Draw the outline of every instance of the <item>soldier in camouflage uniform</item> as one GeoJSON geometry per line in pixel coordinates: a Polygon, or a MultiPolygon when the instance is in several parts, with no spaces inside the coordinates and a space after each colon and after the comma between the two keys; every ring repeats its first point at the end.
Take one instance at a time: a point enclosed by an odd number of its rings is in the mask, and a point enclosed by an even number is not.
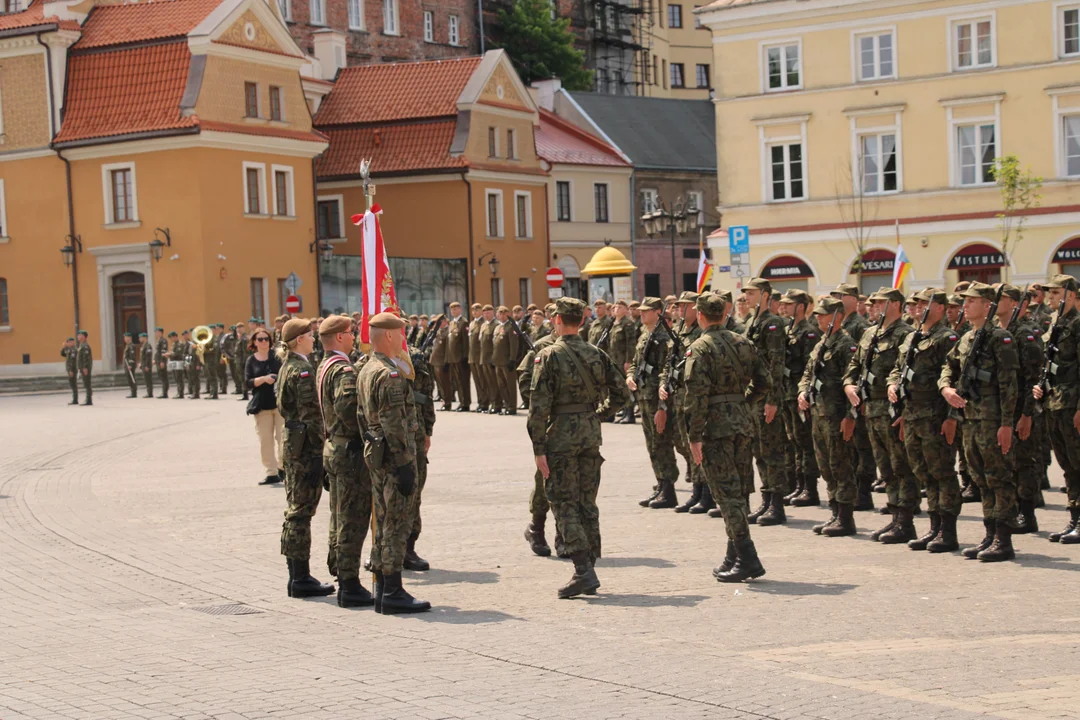
{"type": "Polygon", "coordinates": [[[65,367],[68,377],[69,385],[72,392],[72,401],[67,404],[72,405],[79,405],[78,387],[77,352],[76,342],[74,337],[69,337],[62,348],[61,355],[65,360],[65,367]]]}
{"type": "Polygon", "coordinates": [[[947,439],[952,440],[958,415],[963,419],[966,439],[964,450],[970,472],[981,493],[986,536],[980,544],[964,551],[965,557],[989,561],[1009,560],[1015,557],[1010,536],[1017,511],[1013,446],[1013,424],[1018,395],[1018,360],[1014,339],[1005,329],[992,327],[989,315],[998,293],[989,285],[973,283],[963,293],[965,314],[973,327],[948,354],[938,384],[944,398],[954,410],[944,428],[947,439]],[[980,346],[975,348],[980,329],[986,335],[980,346]]]}
{"type": "Polygon", "coordinates": [[[1018,383],[1019,393],[1014,420],[1015,433],[1013,450],[1015,478],[1020,512],[1013,528],[1013,534],[1026,534],[1039,531],[1034,509],[1041,494],[1040,483],[1042,472],[1039,442],[1039,428],[1034,421],[1036,403],[1032,389],[1038,383],[1044,366],[1045,356],[1043,344],[1035,327],[1025,316],[1028,294],[1015,286],[1007,283],[1001,286],[1001,298],[997,309],[996,326],[1005,327],[1013,338],[1018,359],[1018,383]]]}
{"type": "Polygon", "coordinates": [[[605,352],[608,352],[610,345],[610,334],[608,331],[606,339],[603,335],[613,326],[614,319],[609,312],[609,307],[605,300],[601,299],[597,299],[594,304],[596,316],[596,320],[589,325],[587,341],[592,345],[605,352]],[[603,337],[604,343],[600,342],[603,337]]]}
{"type": "MultiPolygon", "coordinates": [[[[963,423],[957,423],[957,441],[953,444],[958,454],[959,470],[961,478],[961,496],[964,503],[982,501],[978,486],[973,483],[969,472],[964,447],[963,423]]],[[[957,284],[948,299],[947,317],[954,331],[959,338],[971,330],[971,323],[965,319],[963,308],[964,300],[959,293],[967,289],[969,282],[964,281],[957,284]]]]}
{"type": "Polygon", "coordinates": [[[574,563],[574,576],[557,594],[562,598],[594,593],[600,585],[593,564],[601,555],[601,537],[596,499],[601,476],[601,419],[625,403],[628,395],[621,373],[604,353],[589,345],[578,335],[585,304],[573,298],[560,298],[556,303],[555,323],[559,338],[555,343],[537,353],[530,392],[530,407],[527,425],[537,466],[545,478],[545,488],[567,551],[574,563]]]}
{"type": "MultiPolygon", "coordinates": [[[[653,471],[657,482],[651,495],[640,501],[639,505],[656,509],[673,508],[677,505],[674,486],[679,474],[674,451],[675,427],[658,427],[656,422],[659,405],[660,372],[671,351],[672,338],[659,323],[659,316],[663,309],[663,303],[659,298],[645,297],[641,305],[643,327],[636,346],[633,360],[626,374],[626,385],[635,395],[641,412],[642,426],[653,471]]],[[[661,419],[666,422],[666,416],[661,419]]]]}
{"type": "Polygon", "coordinates": [[[287,503],[281,535],[281,554],[286,557],[289,572],[288,597],[309,597],[329,595],[335,591],[333,585],[323,584],[311,576],[309,566],[311,543],[311,522],[319,503],[324,485],[323,450],[324,430],[314,369],[307,359],[315,342],[309,321],[291,318],[282,325],[281,342],[276,351],[282,365],[275,386],[277,409],[284,422],[283,458],[287,503]]]}
{"type": "MultiPolygon", "coordinates": [[[[725,328],[726,316],[733,308],[719,293],[705,293],[696,300],[696,307],[703,332],[686,350],[685,375],[685,392],[680,394],[681,414],[685,419],[692,462],[703,470],[724,520],[728,543],[724,562],[714,570],[714,577],[721,582],[739,582],[766,574],[751,538],[743,489],[738,467],[743,464],[737,458],[751,455],[753,424],[751,414],[757,406],[758,396],[768,396],[771,381],[765,365],[749,341],[725,328]]],[[[778,409],[775,405],[765,404],[764,409],[767,418],[772,419],[778,409]]]]}
{"type": "Polygon", "coordinates": [[[761,506],[749,516],[749,522],[754,525],[762,515],[769,513],[769,524],[786,524],[783,500],[788,491],[783,452],[786,435],[784,424],[780,417],[767,422],[764,416],[765,403],[779,407],[782,403],[787,336],[782,320],[767,309],[770,301],[771,284],[763,278],[752,278],[743,289],[748,305],[755,308],[746,324],[746,337],[754,344],[766,365],[771,381],[769,392],[758,401],[754,409],[755,435],[754,452],[761,478],[761,506]]]}
{"type": "MultiPolygon", "coordinates": [[[[1041,339],[1045,339],[1045,334],[1051,325],[1054,309],[1049,307],[1046,303],[1046,292],[1043,285],[1039,283],[1034,283],[1029,286],[1031,298],[1025,317],[1036,330],[1037,336],[1041,339]]],[[[1046,413],[1038,412],[1034,418],[1034,424],[1041,461],[1040,472],[1040,490],[1047,490],[1051,488],[1048,475],[1048,470],[1052,460],[1052,450],[1046,413]]],[[[1044,499],[1041,491],[1036,500],[1036,507],[1044,507],[1044,499]]],[[[1066,488],[1062,486],[1061,491],[1065,492],[1066,488]]]]}
{"type": "MultiPolygon", "coordinates": [[[[547,497],[542,473],[537,469],[534,475],[534,486],[529,498],[529,509],[532,519],[525,531],[525,537],[535,555],[545,557],[550,556],[551,549],[546,540],[545,533],[546,516],[551,507],[547,497]]],[[[553,332],[542,337],[534,343],[533,349],[528,351],[517,368],[518,384],[521,395],[527,406],[529,405],[535,354],[556,342],[558,335],[553,332]]],[[[561,537],[556,527],[555,546],[557,557],[567,558],[561,537]]]]}
{"type": "Polygon", "coordinates": [[[131,332],[123,333],[124,351],[122,362],[125,372],[125,376],[129,385],[129,394],[128,399],[137,398],[137,389],[136,372],[138,371],[139,355],[139,346],[133,342],[134,338],[131,332]]]}
{"type": "Polygon", "coordinates": [[[810,353],[821,336],[815,322],[812,326],[805,313],[812,307],[812,299],[805,291],[794,289],[788,291],[780,301],[782,306],[789,308],[791,324],[788,330],[784,369],[784,403],[780,410],[786,431],[788,445],[794,449],[794,470],[796,474],[796,490],[784,498],[785,502],[797,507],[820,505],[818,490],[818,470],[813,447],[812,425],[810,415],[806,413],[805,420],[798,410],[798,383],[804,372],[810,353]]]}
{"type": "Polygon", "coordinates": [[[420,431],[412,393],[406,377],[410,366],[401,355],[402,331],[406,324],[394,314],[383,312],[369,320],[373,353],[358,376],[359,422],[368,428],[365,459],[371,474],[375,516],[375,527],[371,557],[375,580],[375,606],[377,613],[388,614],[422,612],[430,609],[430,603],[416,599],[403,588],[401,576],[408,538],[415,526],[411,508],[417,478],[416,461],[417,455],[416,438],[420,431]]]}
{"type": "MultiPolygon", "coordinates": [[[[857,456],[857,499],[855,507],[856,511],[873,510],[872,488],[876,480],[876,466],[868,428],[865,418],[860,415],[856,418],[855,445],[857,456]]],[[[844,306],[844,318],[842,328],[856,343],[860,342],[865,331],[870,326],[867,318],[859,314],[858,309],[861,303],[858,287],[848,283],[842,283],[831,293],[832,297],[841,300],[844,306]]]]}
{"type": "Polygon", "coordinates": [[[1054,352],[1053,363],[1047,376],[1048,388],[1035,389],[1036,397],[1046,396],[1047,424],[1054,453],[1065,477],[1070,519],[1062,532],[1050,534],[1050,541],[1065,544],[1080,544],[1080,434],[1080,326],[1080,314],[1077,309],[1078,280],[1068,275],[1057,275],[1048,284],[1051,307],[1055,308],[1054,329],[1047,333],[1047,342],[1054,335],[1056,350],[1048,346],[1048,352],[1054,352]]]}
{"type": "Polygon", "coordinates": [[[913,517],[921,498],[918,483],[908,461],[906,451],[890,414],[887,387],[888,376],[896,365],[900,347],[913,328],[900,320],[905,298],[900,290],[883,287],[869,297],[876,311],[880,311],[880,322],[863,333],[844,377],[845,393],[855,412],[862,416],[867,424],[878,474],[885,484],[892,521],[870,535],[872,540],[888,544],[906,543],[916,538],[913,517]]]}
{"type": "MultiPolygon", "coordinates": [[[[167,364],[169,359],[169,343],[165,335],[162,326],[155,328],[155,341],[153,361],[162,387],[162,395],[158,396],[160,400],[168,397],[169,383],[169,373],[167,364]]],[[[174,332],[171,336],[175,336],[174,332]]]]}
{"type": "Polygon", "coordinates": [[[843,377],[856,350],[855,342],[840,326],[844,307],[840,300],[824,296],[816,302],[813,313],[822,337],[812,350],[799,385],[799,411],[812,415],[812,431],[817,464],[827,487],[832,517],[826,522],[812,528],[815,533],[830,536],[855,535],[856,529],[853,514],[857,493],[855,474],[856,452],[852,440],[855,430],[855,421],[851,416],[849,402],[843,390],[843,377]]]}
{"type": "Polygon", "coordinates": [[[434,397],[436,386],[435,374],[424,353],[416,349],[411,349],[410,355],[414,370],[414,377],[408,381],[411,389],[416,415],[416,433],[415,438],[416,454],[417,484],[416,492],[412,496],[409,508],[412,519],[411,531],[407,538],[403,566],[405,570],[420,571],[428,571],[430,564],[416,553],[415,545],[422,531],[422,524],[420,512],[422,493],[426,484],[428,457],[434,425],[436,419],[434,397]]]}
{"type": "Polygon", "coordinates": [[[325,437],[322,448],[322,463],[330,484],[330,555],[328,561],[331,573],[338,577],[337,603],[341,608],[373,605],[375,600],[359,580],[360,559],[371,513],[371,479],[363,458],[364,450],[357,410],[356,371],[345,352],[352,347],[354,335],[350,318],[338,315],[327,318],[320,326],[321,342],[327,354],[317,370],[316,384],[325,437]]]}
{"type": "Polygon", "coordinates": [[[143,374],[146,394],[144,398],[153,398],[154,354],[153,347],[149,342],[148,337],[146,333],[140,333],[139,360],[139,367],[143,374]]]}
{"type": "Polygon", "coordinates": [[[92,376],[93,358],[92,351],[88,342],[88,333],[84,330],[79,330],[76,335],[78,346],[77,344],[76,355],[77,359],[76,364],[78,374],[81,375],[85,394],[84,406],[92,406],[92,376]]]}
{"type": "Polygon", "coordinates": [[[898,360],[888,378],[888,393],[892,408],[893,424],[899,428],[911,469],[926,490],[931,524],[929,532],[907,543],[912,550],[927,550],[934,553],[955,551],[958,547],[956,524],[961,507],[960,490],[955,467],[955,450],[945,439],[943,427],[949,408],[936,385],[947,356],[959,338],[945,318],[946,294],[943,290],[926,289],[916,295],[915,315],[918,325],[905,339],[899,350],[898,360]]]}
{"type": "MultiPolygon", "coordinates": [[[[618,300],[614,305],[614,319],[610,335],[608,355],[624,375],[629,368],[632,360],[636,343],[637,330],[630,316],[630,310],[625,300],[618,300]]],[[[621,410],[616,422],[624,424],[634,424],[633,400],[629,400],[621,410]]]]}

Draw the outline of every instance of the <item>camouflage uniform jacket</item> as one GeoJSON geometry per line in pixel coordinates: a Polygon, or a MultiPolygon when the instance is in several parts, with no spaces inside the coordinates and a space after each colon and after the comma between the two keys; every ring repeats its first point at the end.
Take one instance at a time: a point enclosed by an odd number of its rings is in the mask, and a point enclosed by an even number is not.
{"type": "Polygon", "coordinates": [[[609,356],[620,370],[631,361],[636,341],[634,337],[635,333],[633,322],[627,316],[614,322],[610,335],[609,347],[607,351],[609,356]]]}
{"type": "Polygon", "coordinates": [[[648,401],[657,401],[660,384],[660,377],[664,364],[671,352],[672,338],[658,322],[651,333],[643,326],[627,376],[634,378],[638,385],[637,394],[639,398],[648,401]],[[639,369],[642,370],[643,380],[638,380],[639,369]],[[655,340],[650,344],[649,339],[655,335],[655,340]]]}
{"type": "Polygon", "coordinates": [[[124,363],[125,367],[133,371],[138,368],[139,358],[139,346],[133,342],[125,345],[124,352],[124,363]]]}
{"type": "Polygon", "coordinates": [[[961,321],[958,326],[954,328],[955,331],[959,337],[963,337],[966,334],[972,330],[972,326],[970,322],[966,320],[961,321]]]}
{"type": "Polygon", "coordinates": [[[588,343],[606,352],[609,352],[611,338],[609,333],[607,338],[605,338],[603,344],[598,344],[604,333],[611,327],[613,331],[614,319],[610,314],[593,322],[588,329],[588,343]]]}
{"type": "Polygon", "coordinates": [[[361,436],[357,415],[357,406],[356,371],[344,355],[330,353],[320,365],[316,374],[316,381],[321,380],[319,396],[322,422],[325,429],[326,441],[324,451],[335,449],[342,452],[349,440],[359,440],[361,436]]]}
{"type": "Polygon", "coordinates": [[[854,341],[860,342],[864,333],[870,326],[869,321],[857,312],[853,312],[844,319],[840,329],[844,330],[854,341]]]}
{"type": "Polygon", "coordinates": [[[436,417],[434,396],[436,387],[434,372],[423,353],[413,350],[410,354],[414,370],[414,378],[408,382],[411,388],[416,416],[417,428],[416,442],[418,448],[422,448],[424,438],[432,436],[436,417]]]}
{"type": "Polygon", "coordinates": [[[770,389],[766,395],[759,395],[766,403],[778,406],[782,404],[784,385],[784,373],[787,336],[780,318],[767,310],[763,311],[760,322],[757,322],[757,309],[748,317],[745,334],[758,350],[764,361],[771,380],[770,389]]]}
{"type": "Polygon", "coordinates": [[[1058,349],[1053,360],[1056,368],[1052,368],[1048,378],[1051,391],[1045,405],[1050,411],[1065,410],[1072,412],[1080,410],[1080,312],[1074,308],[1064,314],[1060,320],[1062,324],[1057,345],[1058,349]]]}
{"type": "Polygon", "coordinates": [[[282,364],[275,387],[278,412],[285,423],[284,440],[285,456],[292,461],[306,456],[321,455],[324,438],[324,428],[317,395],[315,371],[307,359],[291,351],[282,364]]]}
{"type": "Polygon", "coordinates": [[[917,343],[912,359],[905,372],[907,376],[904,387],[904,404],[903,417],[907,422],[932,417],[944,418],[949,406],[941,395],[937,383],[947,355],[957,343],[958,336],[944,318],[924,333],[916,330],[906,336],[900,347],[896,363],[889,375],[887,384],[895,386],[900,390],[902,366],[912,343],[917,343]]]}
{"type": "Polygon", "coordinates": [[[77,346],[77,369],[80,371],[92,369],[93,358],[91,349],[88,342],[83,342],[77,346]]]}
{"type": "Polygon", "coordinates": [[[534,359],[537,353],[543,349],[551,345],[558,339],[554,334],[549,334],[541,338],[534,343],[534,349],[527,352],[517,368],[518,385],[519,391],[523,401],[528,402],[530,394],[534,363],[534,359]]]}
{"type": "Polygon", "coordinates": [[[866,418],[874,418],[888,415],[890,404],[887,393],[888,376],[897,364],[900,348],[907,336],[914,332],[910,326],[898,320],[887,327],[873,326],[864,333],[850,362],[844,378],[844,385],[859,385],[871,346],[876,344],[876,348],[868,374],[866,391],[868,397],[863,402],[862,412],[866,418]]]}
{"type": "Polygon", "coordinates": [[[602,444],[600,420],[627,403],[629,394],[621,373],[606,354],[590,346],[578,334],[562,337],[536,354],[533,360],[535,366],[530,391],[530,407],[527,424],[535,456],[557,453],[571,453],[598,447],[602,444]],[[592,383],[586,383],[576,368],[579,363],[592,383]],[[577,364],[570,356],[571,352],[578,358],[577,364]]]}
{"type": "Polygon", "coordinates": [[[818,342],[820,338],[820,332],[816,325],[805,319],[793,324],[788,332],[784,369],[784,399],[790,402],[798,397],[798,383],[803,374],[808,359],[813,348],[818,342]]]}
{"type": "Polygon", "coordinates": [[[803,394],[809,392],[811,374],[816,366],[816,379],[820,384],[811,413],[814,418],[829,421],[840,420],[849,413],[850,404],[843,390],[843,378],[851,359],[857,348],[855,341],[841,329],[836,329],[828,339],[822,337],[810,353],[802,378],[799,383],[799,393],[803,394]]]}
{"type": "Polygon", "coordinates": [[[388,356],[375,352],[361,368],[357,382],[358,386],[360,422],[366,425],[372,434],[385,440],[381,462],[372,464],[373,470],[383,468],[390,471],[413,462],[416,457],[416,438],[419,430],[412,392],[400,367],[388,356]]]}
{"type": "Polygon", "coordinates": [[[1014,339],[1006,330],[996,328],[987,328],[989,335],[978,358],[971,358],[972,345],[977,331],[973,330],[963,335],[947,356],[938,383],[939,389],[964,385],[967,389],[966,395],[967,404],[963,411],[964,417],[969,420],[992,420],[1000,426],[1012,426],[1018,397],[1018,358],[1014,339]],[[962,374],[966,372],[968,376],[961,384],[962,374]]]}
{"type": "Polygon", "coordinates": [[[1007,328],[1015,340],[1018,359],[1018,399],[1015,420],[1019,420],[1021,414],[1030,417],[1035,414],[1035,400],[1032,389],[1039,381],[1045,362],[1044,346],[1040,339],[1036,326],[1028,320],[1018,319],[1007,328]]]}
{"type": "Polygon", "coordinates": [[[1049,328],[1052,322],[1055,311],[1050,308],[1048,304],[1042,303],[1036,304],[1032,303],[1029,308],[1028,318],[1038,329],[1040,335],[1044,334],[1049,328]]]}
{"type": "Polygon", "coordinates": [[[689,442],[700,442],[705,438],[716,439],[739,435],[752,436],[754,427],[748,393],[752,393],[751,399],[768,394],[771,381],[763,362],[748,340],[721,327],[711,327],[694,340],[686,351],[685,374],[685,391],[680,407],[685,412],[689,442]]]}
{"type": "Polygon", "coordinates": [[[154,352],[153,347],[147,339],[139,345],[140,359],[140,368],[144,371],[152,371],[154,368],[154,352]]]}
{"type": "MultiPolygon", "coordinates": [[[[677,402],[678,407],[682,406],[681,398],[685,385],[685,361],[677,370],[672,363],[665,363],[661,372],[660,383],[665,386],[670,379],[673,387],[676,391],[676,397],[681,399],[677,402]]],[[[681,321],[677,333],[679,344],[685,358],[690,356],[685,355],[692,343],[702,335],[702,330],[695,320],[694,324],[688,325],[681,321]]]]}
{"type": "Polygon", "coordinates": [[[550,322],[546,320],[535,330],[535,339],[538,340],[552,334],[554,329],[550,322]]]}
{"type": "Polygon", "coordinates": [[[469,325],[468,332],[469,343],[468,344],[468,354],[467,359],[470,364],[477,364],[481,363],[481,343],[480,336],[484,321],[483,317],[479,317],[472,320],[469,325]]]}

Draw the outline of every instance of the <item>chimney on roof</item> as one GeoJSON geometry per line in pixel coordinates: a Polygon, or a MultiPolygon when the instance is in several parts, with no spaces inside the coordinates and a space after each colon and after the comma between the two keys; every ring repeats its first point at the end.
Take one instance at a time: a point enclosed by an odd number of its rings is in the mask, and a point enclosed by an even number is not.
{"type": "Polygon", "coordinates": [[[320,68],[321,80],[333,80],[340,69],[346,67],[346,38],[344,33],[328,28],[312,32],[314,54],[320,68]]]}
{"type": "Polygon", "coordinates": [[[561,88],[561,80],[557,78],[550,78],[552,79],[533,81],[530,86],[538,91],[538,105],[542,108],[549,111],[554,112],[554,98],[561,88]]]}

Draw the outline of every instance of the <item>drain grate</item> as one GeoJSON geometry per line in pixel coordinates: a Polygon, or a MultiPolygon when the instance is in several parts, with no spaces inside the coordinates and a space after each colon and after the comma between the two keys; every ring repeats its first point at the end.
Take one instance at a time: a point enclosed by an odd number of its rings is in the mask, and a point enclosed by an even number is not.
{"type": "Polygon", "coordinates": [[[243,615],[260,614],[264,611],[253,607],[238,603],[198,607],[191,608],[192,610],[206,614],[219,616],[226,615],[243,615]]]}

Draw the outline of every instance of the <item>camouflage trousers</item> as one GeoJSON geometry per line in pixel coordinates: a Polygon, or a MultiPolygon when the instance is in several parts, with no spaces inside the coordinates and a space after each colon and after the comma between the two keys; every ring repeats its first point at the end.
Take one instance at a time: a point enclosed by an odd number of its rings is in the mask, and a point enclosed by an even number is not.
{"type": "Polygon", "coordinates": [[[876,479],[876,467],[873,449],[866,420],[863,416],[859,414],[853,439],[856,451],[856,475],[859,482],[867,481],[872,482],[876,479]]]}
{"type": "Polygon", "coordinates": [[[959,515],[962,505],[955,465],[956,450],[948,444],[940,429],[945,417],[930,417],[904,420],[904,446],[909,464],[919,482],[927,491],[928,509],[931,514],[938,513],[954,516],[959,515]]]}
{"type": "Polygon", "coordinates": [[[639,398],[642,424],[648,452],[655,477],[659,481],[675,483],[678,479],[679,471],[675,457],[675,441],[674,437],[678,431],[671,419],[670,414],[663,433],[657,432],[654,420],[654,416],[658,408],[658,400],[639,398]]]}
{"type": "Polygon", "coordinates": [[[961,474],[968,473],[968,464],[964,447],[964,427],[962,422],[958,422],[953,445],[958,456],[958,469],[961,474]]]}
{"type": "Polygon", "coordinates": [[[746,504],[743,492],[743,480],[738,470],[739,464],[745,464],[748,458],[752,457],[751,437],[742,435],[736,435],[724,438],[704,440],[702,449],[703,461],[701,467],[710,491],[724,518],[727,537],[731,540],[738,540],[748,538],[750,534],[746,504]]]}
{"type": "Polygon", "coordinates": [[[342,449],[328,447],[323,454],[323,465],[329,477],[330,489],[330,510],[328,567],[331,574],[343,579],[358,577],[363,546],[368,532],[372,508],[372,493],[371,476],[362,458],[352,456],[342,449]]]}
{"type": "Polygon", "coordinates": [[[601,557],[601,539],[599,521],[599,512],[596,501],[600,481],[603,459],[597,446],[576,452],[548,454],[549,475],[545,485],[546,495],[554,515],[558,534],[562,537],[565,550],[568,554],[589,553],[593,559],[601,557]]]}
{"type": "Polygon", "coordinates": [[[547,498],[544,479],[540,471],[536,470],[534,477],[534,487],[530,494],[529,505],[530,514],[534,515],[545,514],[550,510],[550,504],[547,498]]]}
{"type": "Polygon", "coordinates": [[[854,440],[845,442],[840,427],[841,418],[821,415],[814,415],[812,422],[812,432],[817,465],[826,484],[830,502],[836,502],[842,504],[855,504],[857,491],[855,479],[855,468],[857,460],[857,454],[854,440]]]}
{"type": "Polygon", "coordinates": [[[372,469],[371,470],[373,500],[375,519],[371,558],[373,570],[385,574],[396,573],[402,571],[407,540],[412,530],[413,517],[410,509],[412,498],[403,494],[398,490],[396,477],[390,468],[372,469]]]}
{"type": "Polygon", "coordinates": [[[794,464],[795,472],[799,475],[816,479],[819,475],[813,444],[812,427],[812,419],[807,413],[805,423],[800,417],[797,404],[797,399],[786,400],[781,410],[788,443],[794,452],[794,464]]]}
{"type": "Polygon", "coordinates": [[[1013,521],[1017,513],[1017,497],[1014,471],[1015,451],[1011,449],[1009,455],[1003,455],[997,441],[997,433],[1000,426],[998,420],[965,420],[965,437],[964,452],[973,482],[979,487],[982,498],[983,517],[988,520],[1013,521]]]}
{"type": "Polygon", "coordinates": [[[899,440],[899,429],[892,427],[894,420],[888,414],[877,417],[866,418],[866,422],[879,478],[885,481],[888,504],[894,508],[902,508],[911,510],[920,505],[920,495],[918,483],[910,465],[904,444],[899,440]]]}
{"type": "Polygon", "coordinates": [[[785,470],[784,446],[786,442],[786,431],[782,417],[776,416],[770,424],[765,421],[763,402],[753,403],[751,411],[754,417],[755,429],[755,441],[752,446],[761,476],[761,492],[778,492],[787,495],[787,476],[785,470]]]}
{"type": "Polygon", "coordinates": [[[1031,432],[1027,440],[1021,440],[1014,432],[1013,443],[1014,448],[1011,452],[1014,456],[1015,479],[1018,499],[1035,503],[1041,494],[1041,482],[1045,467],[1042,462],[1041,450],[1043,430],[1042,423],[1037,422],[1033,417],[1031,432]]]}
{"type": "Polygon", "coordinates": [[[1068,509],[1080,508],[1080,437],[1073,425],[1073,410],[1055,410],[1048,413],[1049,417],[1047,423],[1054,454],[1063,471],[1068,495],[1068,509]]]}
{"type": "Polygon", "coordinates": [[[429,460],[423,449],[424,445],[424,440],[419,440],[417,444],[416,467],[417,467],[416,488],[415,492],[410,496],[409,513],[412,520],[410,527],[410,536],[417,537],[422,533],[422,523],[420,510],[422,495],[426,482],[429,460]]]}
{"type": "MultiPolygon", "coordinates": [[[[704,468],[693,462],[689,447],[689,440],[685,413],[679,412],[673,416],[672,412],[669,408],[667,421],[668,425],[674,421],[677,433],[674,439],[677,452],[684,458],[687,469],[687,479],[694,485],[703,485],[706,481],[704,468]]],[[[673,404],[669,402],[669,407],[673,404]]]]}
{"type": "Polygon", "coordinates": [[[322,484],[323,462],[320,454],[300,455],[297,460],[285,460],[285,486],[287,502],[281,538],[281,554],[290,559],[307,561],[310,557],[311,541],[311,522],[319,503],[323,489],[322,484]]]}

